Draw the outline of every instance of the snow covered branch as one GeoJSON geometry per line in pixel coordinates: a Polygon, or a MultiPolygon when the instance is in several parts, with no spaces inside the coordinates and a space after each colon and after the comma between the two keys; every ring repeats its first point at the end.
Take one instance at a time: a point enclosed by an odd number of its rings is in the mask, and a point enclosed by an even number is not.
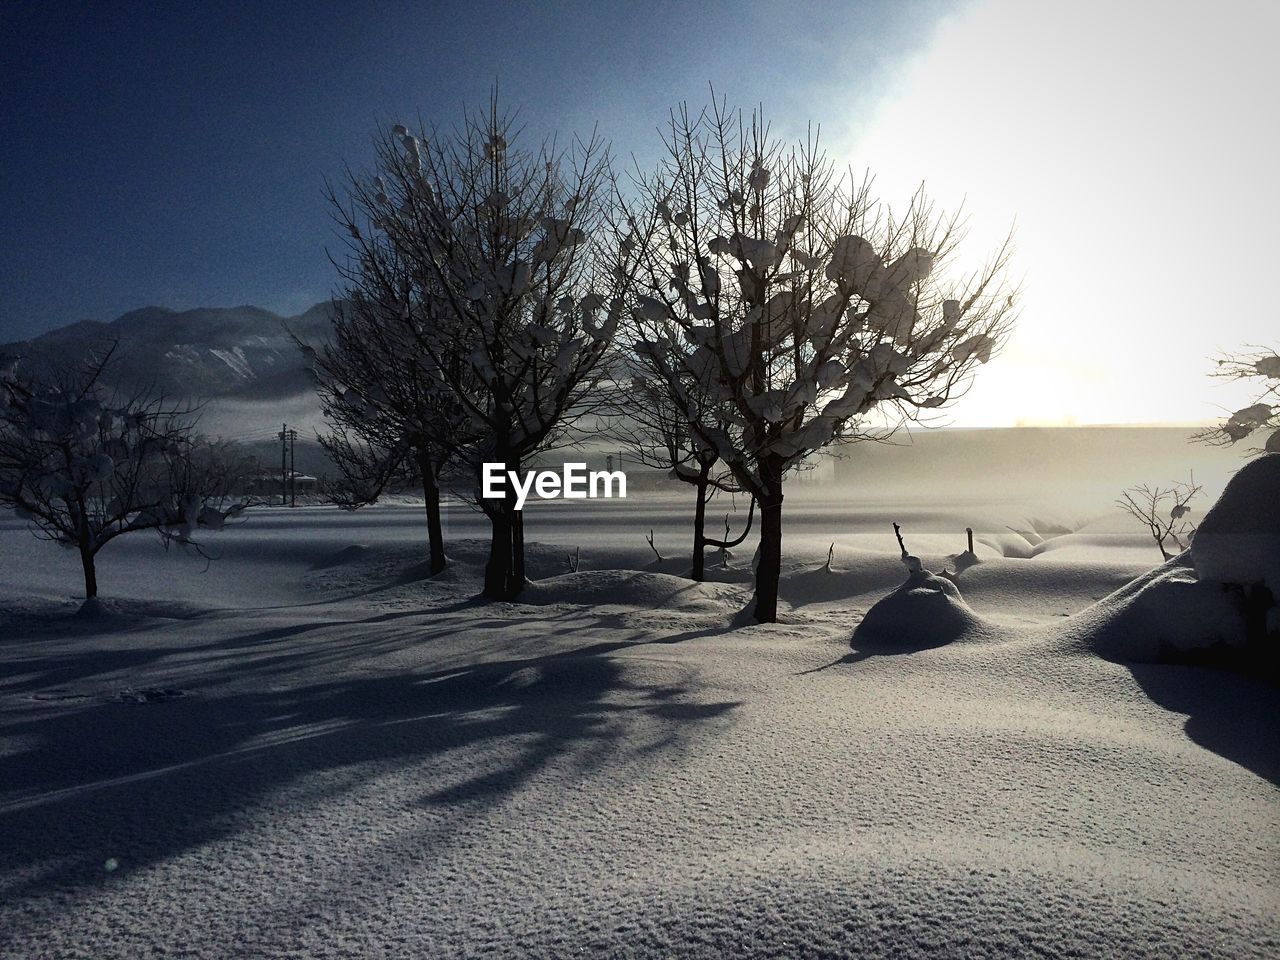
{"type": "Polygon", "coordinates": [[[868,180],[839,175],[814,136],[792,146],[773,138],[759,113],[745,119],[721,102],[694,116],[685,108],[673,112],[665,137],[666,157],[655,173],[632,178],[639,199],[628,206],[623,248],[634,252],[640,268],[627,326],[640,369],[649,371],[689,426],[692,441],[718,458],[761,507],[762,550],[757,579],[756,619],[774,619],[784,478],[818,452],[838,442],[881,435],[870,414],[888,422],[919,418],[950,403],[1000,348],[1012,324],[1017,294],[1003,278],[1011,247],[1007,241],[981,267],[967,271],[954,268],[963,231],[959,216],[941,214],[921,191],[900,212],[872,200],[868,180]]]}

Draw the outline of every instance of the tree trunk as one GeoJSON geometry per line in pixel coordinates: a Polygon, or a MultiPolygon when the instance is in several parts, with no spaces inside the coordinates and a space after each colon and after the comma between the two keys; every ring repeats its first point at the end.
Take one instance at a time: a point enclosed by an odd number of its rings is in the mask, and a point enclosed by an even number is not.
{"type": "Polygon", "coordinates": [[[447,564],[445,553],[441,520],[440,493],[435,471],[435,466],[427,454],[419,451],[417,460],[422,479],[429,540],[429,566],[431,575],[435,575],[443,571],[447,564]]]}
{"type": "Polygon", "coordinates": [[[702,469],[696,484],[697,497],[695,510],[694,533],[691,578],[697,582],[702,582],[705,578],[705,548],[706,544],[705,525],[709,467],[702,469]]]}
{"type": "Polygon", "coordinates": [[[95,557],[94,553],[82,547],[80,551],[84,576],[86,599],[96,598],[98,591],[96,576],[95,557]]]}
{"type": "Polygon", "coordinates": [[[510,585],[510,594],[513,599],[523,591],[526,581],[524,542],[523,511],[515,511],[513,506],[512,533],[512,573],[510,585]]]}
{"type": "MultiPolygon", "coordinates": [[[[755,601],[754,616],[758,623],[776,623],[781,562],[782,527],[781,523],[783,496],[780,471],[773,471],[776,476],[762,476],[763,491],[759,499],[761,525],[760,532],[759,558],[755,578],[755,601]]],[[[762,475],[766,472],[762,466],[762,475]]]]}
{"type": "MultiPolygon", "coordinates": [[[[523,526],[522,512],[515,510],[516,495],[507,483],[505,498],[500,501],[493,501],[487,512],[491,523],[491,544],[489,557],[486,565],[483,595],[492,599],[509,600],[515,599],[523,588],[525,581],[523,526]]],[[[519,466],[504,461],[504,470],[514,469],[519,473],[519,466]]]]}
{"type": "Polygon", "coordinates": [[[513,545],[512,540],[511,516],[504,502],[494,504],[489,514],[491,525],[491,542],[488,560],[486,564],[483,595],[492,599],[508,599],[507,592],[510,578],[513,545]]]}

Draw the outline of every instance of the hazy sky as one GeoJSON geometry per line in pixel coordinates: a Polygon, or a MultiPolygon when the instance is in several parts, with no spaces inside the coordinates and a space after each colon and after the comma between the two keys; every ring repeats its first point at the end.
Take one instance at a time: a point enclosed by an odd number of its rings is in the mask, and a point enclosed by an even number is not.
{"type": "Polygon", "coordinates": [[[1008,352],[984,372],[956,412],[957,421],[979,424],[1148,422],[1217,419],[1223,409],[1242,405],[1245,394],[1207,379],[1213,356],[1248,342],[1280,348],[1280,316],[1271,282],[1276,275],[1280,214],[1277,38],[1280,34],[1280,4],[1270,0],[1204,3],[1101,0],[1044,3],[1021,0],[981,0],[947,15],[923,50],[898,67],[890,94],[839,145],[855,162],[872,167],[885,196],[902,196],[919,181],[951,204],[967,198],[977,253],[994,244],[1017,218],[1017,270],[1024,280],[1022,319],[1008,352]]]}
{"type": "Polygon", "coordinates": [[[779,132],[799,131],[812,118],[842,161],[873,168],[884,199],[903,198],[921,179],[946,204],[967,199],[975,257],[1018,220],[1018,273],[1025,278],[1025,303],[1018,335],[951,418],[961,424],[1164,421],[1209,419],[1238,395],[1213,389],[1204,376],[1217,349],[1280,340],[1272,289],[1277,203],[1274,41],[1280,4],[1029,0],[873,2],[378,4],[213,4],[89,11],[59,4],[5,4],[0,16],[0,341],[83,319],[110,319],[133,307],[255,304],[294,313],[330,293],[333,275],[323,251],[334,239],[321,194],[323,178],[364,163],[377,124],[416,115],[447,120],[486,96],[493,80],[534,129],[587,130],[595,121],[618,153],[653,155],[655,129],[672,103],[705,101],[708,81],[742,106],[763,102],[779,132]]]}

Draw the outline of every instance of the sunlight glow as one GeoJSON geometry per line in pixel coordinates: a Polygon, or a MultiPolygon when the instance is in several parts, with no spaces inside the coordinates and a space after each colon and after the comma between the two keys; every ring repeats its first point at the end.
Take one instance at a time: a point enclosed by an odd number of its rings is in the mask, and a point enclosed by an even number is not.
{"type": "Polygon", "coordinates": [[[1277,344],[1273,227],[1280,211],[1274,166],[1280,136],[1270,96],[1280,85],[1272,44],[1280,23],[1280,5],[1252,3],[1039,2],[984,0],[944,19],[926,50],[903,67],[895,86],[866,126],[836,129],[835,156],[875,173],[879,196],[901,204],[920,181],[943,206],[963,203],[970,216],[969,250],[975,257],[996,246],[1016,219],[1015,277],[1023,277],[1022,320],[1010,346],[955,408],[954,422],[963,426],[1212,421],[1244,394],[1208,379],[1214,356],[1247,343],[1277,344]]]}

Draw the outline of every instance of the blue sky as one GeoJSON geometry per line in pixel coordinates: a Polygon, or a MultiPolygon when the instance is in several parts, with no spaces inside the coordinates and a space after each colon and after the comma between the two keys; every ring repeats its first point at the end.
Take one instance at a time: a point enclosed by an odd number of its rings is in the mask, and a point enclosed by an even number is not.
{"type": "Polygon", "coordinates": [[[817,119],[836,131],[855,133],[906,59],[927,42],[940,17],[962,4],[935,0],[822,3],[598,3],[272,4],[75,5],[55,3],[9,3],[0,12],[5,55],[0,62],[0,245],[0,340],[22,337],[81,319],[108,320],[134,307],[255,304],[286,313],[300,310],[329,294],[334,278],[324,250],[334,239],[321,193],[324,176],[340,177],[344,163],[363,166],[378,123],[417,115],[451,122],[465,105],[483,102],[496,79],[503,100],[520,108],[531,132],[599,129],[619,153],[653,154],[656,128],[675,102],[705,102],[708,82],[740,104],[762,102],[782,127],[817,119]]]}
{"type": "Polygon", "coordinates": [[[741,107],[763,104],[776,132],[790,138],[817,121],[835,161],[874,172],[880,198],[901,204],[922,181],[943,209],[964,205],[972,229],[965,255],[980,259],[1017,223],[1014,272],[1023,282],[1022,314],[1008,348],[944,421],[972,426],[1209,421],[1250,401],[1243,391],[1210,380],[1213,357],[1252,343],[1280,348],[1274,288],[1276,223],[1280,221],[1280,116],[1272,101],[1280,83],[1280,3],[1255,0],[849,0],[845,2],[621,3],[574,3],[158,5],[132,13],[13,1],[0,9],[0,342],[83,319],[109,320],[143,304],[182,308],[249,303],[292,314],[329,295],[335,279],[324,248],[337,246],[322,194],[323,180],[366,165],[378,125],[422,117],[448,124],[468,105],[483,104],[496,79],[504,102],[520,108],[531,135],[599,129],[618,154],[655,158],[658,127],[673,104],[704,105],[709,83],[741,107]]]}

